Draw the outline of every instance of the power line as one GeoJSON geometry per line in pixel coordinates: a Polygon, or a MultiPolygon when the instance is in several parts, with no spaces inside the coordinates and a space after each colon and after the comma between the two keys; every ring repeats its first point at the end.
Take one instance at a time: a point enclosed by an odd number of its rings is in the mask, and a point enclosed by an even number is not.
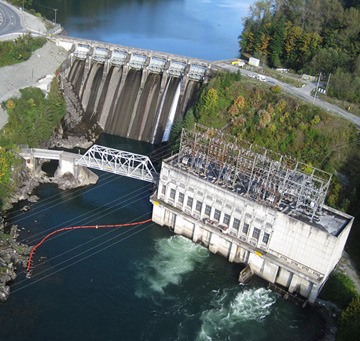
{"type": "MultiPolygon", "coordinates": [[[[105,215],[103,214],[104,210],[101,211],[101,215],[97,212],[92,213],[90,218],[88,214],[85,214],[87,219],[95,217],[103,217],[113,212],[114,209],[125,201],[127,202],[127,205],[123,206],[121,207],[123,208],[128,206],[129,205],[132,205],[137,201],[145,199],[148,195],[138,197],[144,192],[144,188],[140,188],[136,190],[135,190],[124,197],[124,196],[118,199],[116,199],[111,202],[109,202],[113,205],[105,210],[110,210],[111,208],[111,212],[105,215]]],[[[37,236],[42,235],[46,232],[54,229],[54,225],[51,228],[41,232],[36,235],[31,237],[32,239],[37,236]]],[[[79,217],[76,217],[76,219],[71,219],[67,222],[75,221],[74,220],[79,222],[80,221],[85,219],[79,219],[79,217]]],[[[29,244],[29,240],[25,241],[29,244]]],[[[47,207],[46,206],[45,210],[49,208],[47,207]]],[[[39,212],[34,212],[37,213],[39,212]]]]}
{"type": "MultiPolygon", "coordinates": [[[[111,233],[115,233],[116,229],[112,229],[112,230],[107,231],[103,234],[89,241],[79,244],[71,249],[67,250],[62,253],[58,254],[55,256],[46,260],[46,262],[53,260],[59,257],[88,244],[93,241],[103,237],[110,234],[111,233]]],[[[133,200],[129,202],[127,206],[132,205],[136,202],[144,199],[146,197],[141,197],[136,200],[133,200]]],[[[60,237],[70,232],[71,231],[67,231],[62,234],[63,235],[58,235],[51,239],[51,240],[55,240],[60,237]]],[[[144,213],[143,215],[137,217],[136,219],[143,219],[144,217],[148,216],[148,213],[144,213]]],[[[108,212],[110,213],[104,214],[100,217],[104,217],[112,213],[113,212],[108,212]]],[[[22,271],[18,273],[24,273],[27,271],[22,271]]],[[[38,267],[37,266],[36,264],[33,268],[34,268],[38,267]]],[[[51,229],[47,230],[50,231],[51,229]]]]}
{"type": "MultiPolygon", "coordinates": [[[[26,212],[26,217],[22,218],[21,218],[16,222],[18,223],[22,221],[45,211],[51,209],[55,207],[61,202],[61,203],[69,200],[71,199],[62,198],[61,200],[56,197],[58,197],[58,193],[55,194],[42,200],[39,204],[40,208],[44,206],[43,210],[38,211],[34,212],[26,212]],[[45,206],[55,202],[55,205],[50,206],[46,207],[45,206]]],[[[72,198],[82,196],[80,195],[86,194],[108,184],[109,183],[117,179],[116,175],[112,173],[109,177],[113,175],[114,179],[97,186],[98,187],[92,187],[84,191],[83,187],[76,188],[75,190],[67,191],[64,194],[65,198],[67,196],[72,198]],[[78,194],[74,196],[73,193],[78,193],[78,194]]],[[[21,209],[17,209],[19,210],[12,211],[7,217],[7,219],[11,219],[16,215],[20,213],[21,213],[21,209]]]]}
{"type": "MultiPolygon", "coordinates": [[[[150,155],[154,154],[157,158],[153,158],[153,162],[156,162],[170,155],[172,153],[160,154],[165,150],[169,148],[174,142],[161,147],[154,151],[151,152],[147,155],[150,159],[150,155]],[[157,154],[158,150],[160,152],[157,154]]],[[[82,195],[91,191],[96,190],[103,186],[109,183],[103,183],[103,184],[95,186],[89,189],[84,192],[84,188],[80,187],[70,192],[67,191],[65,195],[73,197],[74,192],[82,195]]],[[[56,202],[56,201],[63,202],[64,200],[63,198],[60,200],[56,198],[59,194],[55,194],[43,200],[40,205],[44,206],[47,205],[47,201],[56,202]]],[[[25,217],[17,221],[17,223],[37,214],[42,212],[38,211],[33,213],[27,213],[25,217]]],[[[21,211],[21,209],[10,212],[10,218],[8,214],[8,219],[11,218],[21,211]]],[[[115,178],[109,182],[118,179],[119,175],[113,174],[109,174],[109,177],[115,178]]],[[[46,207],[45,210],[58,206],[56,205],[50,207],[46,207]]]]}
{"type": "MultiPolygon", "coordinates": [[[[26,285],[20,288],[13,290],[12,293],[20,291],[32,285],[59,272],[91,257],[113,246],[138,234],[143,231],[147,230],[147,229],[156,224],[150,224],[150,226],[148,226],[142,229],[139,229],[135,232],[134,233],[119,240],[96,251],[82,258],[75,261],[70,264],[50,273],[50,274],[44,276],[34,281],[32,281],[26,285]]],[[[80,255],[91,250],[92,248],[79,254],[77,255],[80,255]]],[[[112,238],[115,239],[116,237],[112,238]]]]}
{"type": "MultiPolygon", "coordinates": [[[[48,232],[54,229],[58,228],[62,226],[67,226],[77,224],[81,224],[81,222],[89,221],[89,219],[94,218],[98,219],[114,212],[119,206],[125,202],[127,202],[127,205],[121,207],[126,207],[139,200],[134,201],[133,199],[136,199],[136,196],[142,194],[142,189],[139,189],[130,193],[126,196],[121,198],[117,198],[108,203],[113,205],[104,210],[104,209],[100,207],[95,210],[98,210],[90,214],[86,212],[79,216],[69,219],[66,221],[58,224],[40,232],[26,239],[26,244],[30,243],[30,240],[35,239],[34,237],[37,237],[43,235],[48,232]],[[102,214],[107,211],[111,211],[107,214],[102,214]],[[136,192],[140,192],[137,195],[136,192]],[[133,197],[129,196],[133,194],[133,197]]],[[[139,199],[143,199],[148,196],[143,196],[139,199]]]]}
{"type": "MultiPolygon", "coordinates": [[[[35,209],[30,218],[38,216],[38,215],[54,208],[60,205],[63,205],[78,197],[82,195],[83,193],[79,193],[78,195],[68,198],[62,201],[63,200],[58,199],[56,200],[56,204],[49,206],[45,207],[40,210],[39,211],[35,209]]],[[[83,214],[77,217],[64,222],[61,225],[69,223],[73,220],[80,217],[84,216],[88,216],[87,213],[83,213],[83,214]]],[[[117,201],[121,200],[121,198],[117,198],[108,203],[114,203],[117,201]]],[[[22,221],[29,218],[25,217],[20,220],[22,221]]],[[[32,235],[31,238],[35,237],[37,235],[32,235]]],[[[85,193],[84,194],[88,194],[90,191],[85,193]]],[[[24,240],[23,238],[20,242],[24,240]]],[[[113,181],[108,182],[109,183],[113,181]]],[[[18,222],[19,221],[15,222],[18,223],[18,222]]],[[[102,208],[97,208],[100,209],[102,208]]]]}
{"type": "MultiPolygon", "coordinates": [[[[100,215],[96,212],[91,214],[90,218],[98,216],[98,218],[102,218],[107,215],[113,213],[114,207],[118,206],[127,200],[127,205],[121,207],[123,208],[132,205],[137,201],[142,200],[149,195],[138,197],[140,198],[136,199],[138,196],[144,192],[144,188],[138,188],[124,197],[124,196],[119,199],[115,199],[110,203],[114,205],[106,209],[107,210],[111,209],[111,213],[104,214],[104,210],[102,210],[100,215]]],[[[56,256],[51,259],[47,260],[48,261],[52,260],[87,244],[94,241],[94,240],[114,232],[115,229],[109,231],[109,232],[89,241],[76,246],[71,250],[67,250],[61,254],[56,256]]],[[[117,238],[118,235],[109,240],[105,241],[62,262],[60,265],[64,263],[85,253],[97,248],[102,245],[112,240],[117,238]]],[[[150,153],[157,155],[158,160],[162,159],[163,155],[161,155],[160,151],[164,151],[168,153],[167,151],[172,144],[168,144],[165,146],[163,146],[157,150],[150,153]]],[[[123,239],[107,246],[99,250],[92,254],[96,254],[132,236],[138,233],[138,231],[130,236],[126,237],[123,239]]],[[[52,208],[57,206],[60,204],[64,204],[63,199],[61,200],[56,198],[57,195],[54,195],[54,200],[50,201],[55,203],[55,205],[52,205],[52,208]]],[[[46,211],[51,208],[45,204],[42,205],[43,209],[39,211],[35,211],[33,215],[41,213],[46,211]]],[[[53,273],[56,273],[91,256],[89,255],[63,268],[58,270],[53,273]]],[[[66,201],[72,200],[75,197],[70,193],[71,198],[67,198],[66,201]]],[[[91,190],[99,189],[99,187],[105,185],[105,183],[101,185],[93,188],[91,190]]],[[[77,196],[84,194],[80,188],[77,196]]],[[[78,220],[79,222],[79,216],[68,221],[78,220]]],[[[36,281],[36,282],[45,278],[53,274],[52,273],[36,281]]],[[[89,214],[82,214],[86,215],[86,219],[89,219],[89,214]]],[[[109,183],[115,180],[117,176],[108,182],[109,183]]],[[[17,285],[23,283],[19,281],[17,285]]],[[[30,217],[27,215],[26,220],[30,217]]],[[[40,233],[43,234],[44,230],[40,233]]],[[[85,219],[84,217],[80,221],[85,219]]],[[[16,291],[22,288],[14,290],[16,291]]],[[[37,236],[41,234],[39,233],[37,236]]],[[[154,224],[150,225],[153,226],[154,224]]],[[[53,229],[54,227],[50,228],[53,229]]],[[[34,236],[30,237],[33,238],[34,236]]]]}
{"type": "Polygon", "coordinates": [[[97,229],[102,228],[100,229],[111,228],[117,228],[124,227],[135,226],[147,223],[151,221],[151,219],[147,218],[149,219],[132,222],[116,224],[112,224],[92,225],[79,225],[67,227],[63,227],[59,229],[53,231],[47,235],[37,244],[31,249],[30,254],[28,260],[26,271],[28,271],[31,269],[32,261],[33,256],[36,250],[37,249],[48,239],[52,236],[56,234],[58,234],[64,231],[70,232],[71,231],[77,230],[92,229],[97,229]]]}
{"type": "MultiPolygon", "coordinates": [[[[142,196],[137,198],[134,196],[133,196],[130,201],[128,201],[127,205],[121,207],[125,208],[128,206],[133,205],[133,204],[146,198],[148,196],[142,196]]],[[[99,218],[102,218],[108,215],[113,213],[113,210],[105,214],[100,215],[99,218]]],[[[103,237],[103,236],[113,232],[115,232],[115,230],[109,230],[109,231],[102,235],[97,238],[99,238],[103,237]]],[[[142,215],[137,217],[136,219],[139,219],[149,215],[147,214],[149,213],[145,213],[142,215]]],[[[76,249],[82,246],[83,245],[85,245],[89,242],[85,242],[73,248],[74,249],[76,249]]],[[[48,260],[51,260],[57,258],[57,257],[63,255],[61,254],[58,255],[48,260]]],[[[58,235],[53,238],[50,240],[54,240],[60,237],[60,235],[58,235]]],[[[45,231],[47,231],[47,232],[52,230],[54,229],[53,227],[45,231]]],[[[71,251],[70,249],[69,251],[66,251],[62,253],[65,254],[71,251]]],[[[63,235],[70,232],[71,231],[67,231],[62,234],[63,235]]],[[[24,271],[23,271],[19,273],[26,272],[24,271]]],[[[65,226],[67,225],[63,225],[61,226],[65,226]]],[[[95,214],[98,215],[98,213],[95,214]]]]}

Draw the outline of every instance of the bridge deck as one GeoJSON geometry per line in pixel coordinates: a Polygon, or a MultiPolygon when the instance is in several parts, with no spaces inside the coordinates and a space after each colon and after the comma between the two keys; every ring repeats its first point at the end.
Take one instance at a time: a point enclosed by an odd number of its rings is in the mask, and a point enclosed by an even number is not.
{"type": "Polygon", "coordinates": [[[145,181],[157,183],[158,179],[158,174],[155,169],[150,160],[147,156],[142,155],[96,145],[94,145],[83,155],[57,150],[29,148],[21,149],[20,154],[23,158],[33,157],[34,158],[50,160],[64,160],[73,162],[74,164],[104,171],[145,181]]]}
{"type": "MultiPolygon", "coordinates": [[[[56,160],[60,160],[61,155],[62,155],[67,152],[59,150],[40,149],[34,148],[22,148],[20,152],[20,156],[25,157],[29,157],[31,156],[35,158],[41,159],[56,160]]],[[[70,153],[68,154],[72,154],[74,153],[70,153]]]]}

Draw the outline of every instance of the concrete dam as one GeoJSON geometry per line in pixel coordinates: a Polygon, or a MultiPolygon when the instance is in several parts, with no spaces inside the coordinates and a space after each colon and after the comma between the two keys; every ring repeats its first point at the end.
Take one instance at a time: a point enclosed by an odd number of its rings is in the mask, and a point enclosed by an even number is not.
{"type": "Polygon", "coordinates": [[[137,49],[99,42],[83,40],[65,37],[57,37],[56,42],[71,52],[65,72],[65,78],[71,85],[72,91],[81,105],[83,122],[96,123],[107,133],[141,141],[157,144],[168,140],[173,122],[183,117],[186,112],[196,99],[202,84],[208,81],[214,70],[210,62],[153,51],[137,49]]]}

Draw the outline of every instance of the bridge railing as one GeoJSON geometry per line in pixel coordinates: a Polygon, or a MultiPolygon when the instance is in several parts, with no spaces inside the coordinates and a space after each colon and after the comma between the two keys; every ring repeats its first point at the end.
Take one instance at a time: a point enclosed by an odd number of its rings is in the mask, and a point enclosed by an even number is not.
{"type": "MultiPolygon", "coordinates": [[[[59,35],[54,39],[57,45],[65,45],[72,44],[75,48],[73,52],[76,57],[83,58],[84,54],[83,52],[87,49],[89,53],[93,50],[99,49],[106,50],[106,48],[109,52],[108,56],[119,51],[122,51],[119,53],[131,54],[144,55],[148,57],[153,58],[169,60],[185,63],[185,65],[189,64],[194,64],[202,66],[206,68],[212,68],[213,62],[206,60],[168,53],[163,52],[159,51],[149,50],[127,46],[120,45],[97,41],[71,37],[59,35]],[[80,48],[81,51],[76,51],[80,48]]],[[[110,59],[111,62],[111,56],[110,59]]]]}
{"type": "Polygon", "coordinates": [[[41,149],[33,148],[21,148],[20,152],[20,156],[25,157],[29,157],[29,156],[41,159],[55,160],[59,160],[61,155],[65,152],[64,151],[58,150],[41,149]]]}
{"type": "Polygon", "coordinates": [[[150,160],[147,156],[142,155],[105,147],[98,145],[93,145],[84,155],[80,157],[76,164],[83,166],[125,176],[126,176],[141,180],[156,183],[158,180],[158,174],[155,169],[150,160]]]}
{"type": "Polygon", "coordinates": [[[157,183],[159,175],[148,156],[110,148],[98,145],[94,145],[83,155],[67,152],[60,150],[56,150],[29,148],[22,148],[19,154],[24,158],[33,157],[39,159],[71,161],[74,164],[104,171],[141,180],[149,182],[157,183]]]}

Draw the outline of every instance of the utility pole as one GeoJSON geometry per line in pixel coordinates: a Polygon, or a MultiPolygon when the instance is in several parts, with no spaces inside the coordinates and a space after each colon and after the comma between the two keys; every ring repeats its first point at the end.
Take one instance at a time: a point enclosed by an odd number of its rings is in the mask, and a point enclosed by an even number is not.
{"type": "Polygon", "coordinates": [[[57,15],[57,10],[59,9],[54,9],[55,15],[54,22],[56,25],[57,15]]]}
{"type": "Polygon", "coordinates": [[[328,77],[328,79],[325,91],[326,91],[326,95],[327,95],[329,83],[330,82],[331,72],[328,77]]]}
{"type": "Polygon", "coordinates": [[[321,76],[321,72],[320,71],[319,75],[316,88],[314,96],[314,98],[313,102],[314,104],[317,96],[319,85],[320,80],[321,76]]]}

